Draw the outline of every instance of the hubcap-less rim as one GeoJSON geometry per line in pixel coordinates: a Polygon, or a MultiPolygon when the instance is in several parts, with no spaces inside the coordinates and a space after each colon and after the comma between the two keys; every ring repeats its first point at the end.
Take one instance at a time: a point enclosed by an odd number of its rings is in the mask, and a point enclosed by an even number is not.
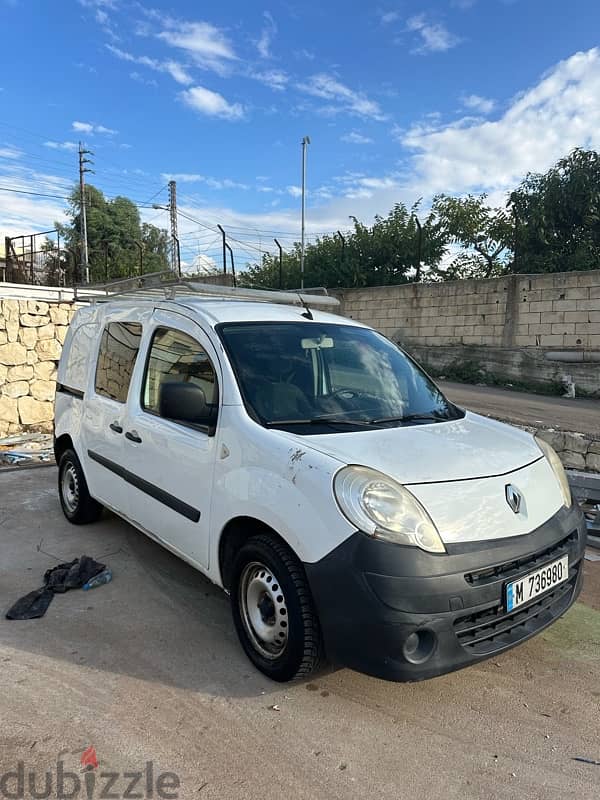
{"type": "Polygon", "coordinates": [[[264,565],[258,562],[251,562],[244,568],[239,585],[239,601],[243,625],[256,651],[265,658],[273,660],[279,657],[287,647],[289,619],[284,594],[275,575],[264,565]]]}
{"type": "Polygon", "coordinates": [[[69,513],[74,513],[77,509],[79,498],[79,483],[76,468],[70,461],[65,467],[62,478],[62,495],[64,503],[69,513]]]}

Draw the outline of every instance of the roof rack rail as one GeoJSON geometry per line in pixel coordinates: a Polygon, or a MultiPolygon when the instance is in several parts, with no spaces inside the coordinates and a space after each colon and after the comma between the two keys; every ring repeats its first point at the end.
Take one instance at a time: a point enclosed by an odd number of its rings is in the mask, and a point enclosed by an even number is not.
{"type": "Polygon", "coordinates": [[[117,280],[102,284],[95,284],[88,287],[74,287],[75,302],[105,302],[115,299],[173,299],[189,296],[203,296],[224,299],[240,299],[264,302],[305,306],[334,308],[340,306],[339,299],[328,295],[324,286],[300,290],[290,290],[250,289],[204,283],[190,279],[179,278],[171,272],[156,272],[134,277],[117,280]]]}

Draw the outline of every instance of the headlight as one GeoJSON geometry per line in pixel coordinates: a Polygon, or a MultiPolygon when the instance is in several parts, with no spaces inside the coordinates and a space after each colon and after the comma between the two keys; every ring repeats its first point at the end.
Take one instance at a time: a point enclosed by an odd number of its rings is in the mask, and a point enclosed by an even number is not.
{"type": "Polygon", "coordinates": [[[418,500],[404,487],[392,479],[374,470],[359,466],[349,466],[341,469],[334,477],[334,493],[340,509],[346,518],[361,531],[376,538],[397,544],[417,546],[426,551],[436,553],[445,553],[445,547],[433,522],[418,500]]]}
{"type": "Polygon", "coordinates": [[[572,504],[572,497],[569,482],[565,470],[559,457],[553,448],[541,438],[535,437],[535,441],[540,448],[550,465],[559,484],[565,507],[570,508],[572,504]]]}

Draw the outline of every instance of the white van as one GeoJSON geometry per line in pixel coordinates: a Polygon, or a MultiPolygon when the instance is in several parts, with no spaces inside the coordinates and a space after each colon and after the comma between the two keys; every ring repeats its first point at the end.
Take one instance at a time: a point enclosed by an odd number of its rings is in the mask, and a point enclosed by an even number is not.
{"type": "Polygon", "coordinates": [[[80,309],[70,326],[59,367],[56,401],[55,445],[61,505],[68,520],[76,524],[94,521],[106,506],[202,572],[231,595],[234,624],[245,652],[259,670],[279,682],[310,674],[323,658],[387,680],[421,680],[472,664],[527,640],[561,616],[577,598],[581,587],[585,524],[556,453],[544,442],[527,433],[464,410],[451,403],[406,353],[379,333],[352,320],[320,311],[324,297],[274,294],[275,302],[263,302],[265,292],[247,292],[236,298],[174,293],[172,299],[115,299],[80,309]]]}

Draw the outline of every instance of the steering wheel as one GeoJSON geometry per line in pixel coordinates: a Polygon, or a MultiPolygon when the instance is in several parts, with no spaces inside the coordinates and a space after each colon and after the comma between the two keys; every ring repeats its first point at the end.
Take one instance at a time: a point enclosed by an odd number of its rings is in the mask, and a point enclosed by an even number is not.
{"type": "Polygon", "coordinates": [[[366,396],[365,393],[358,391],[354,389],[345,387],[341,387],[332,392],[331,392],[330,396],[337,399],[338,397],[343,400],[352,400],[360,398],[366,396]]]}

